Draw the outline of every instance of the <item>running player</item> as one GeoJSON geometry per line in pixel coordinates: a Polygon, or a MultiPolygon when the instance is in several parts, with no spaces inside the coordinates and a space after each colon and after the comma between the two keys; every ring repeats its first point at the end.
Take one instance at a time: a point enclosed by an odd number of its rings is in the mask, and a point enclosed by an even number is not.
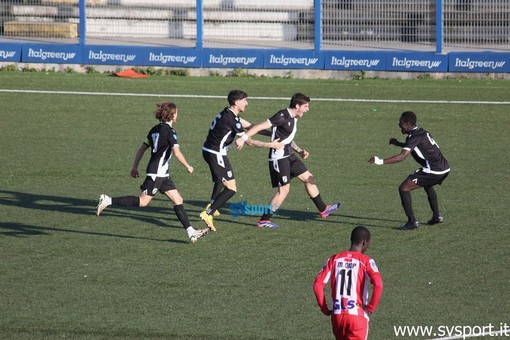
{"type": "Polygon", "coordinates": [[[423,187],[427,195],[429,204],[433,214],[431,219],[427,223],[431,225],[443,223],[444,219],[440,213],[438,203],[437,194],[433,186],[440,185],[447,177],[450,171],[450,167],[448,162],[444,157],[437,143],[427,131],[422,128],[416,126],[417,120],[416,113],[408,111],[402,113],[398,123],[402,133],[408,136],[403,144],[393,137],[388,143],[402,148],[401,153],[384,159],[374,156],[369,159],[369,163],[379,165],[397,163],[403,161],[410,153],[421,166],[421,167],[408,176],[399,186],[399,192],[403,208],[408,220],[407,223],[399,228],[401,230],[410,230],[419,227],[419,222],[416,220],[412,206],[412,200],[410,191],[416,189],[423,187]]]}
{"type": "Polygon", "coordinates": [[[148,205],[158,191],[164,194],[173,202],[175,213],[186,231],[191,242],[193,243],[208,233],[208,229],[196,230],[191,225],[183,205],[183,199],[177,189],[169,174],[169,162],[173,155],[187,170],[191,174],[194,168],[189,165],[181,151],[177,139],[177,134],[173,127],[178,118],[178,111],[175,104],[170,102],[163,102],[156,105],[155,116],[160,122],[151,129],[147,135],[147,140],[141,145],[136,154],[130,174],[133,178],[139,177],[138,166],[146,150],[151,149],[151,156],[146,171],[146,176],[143,183],[140,187],[141,193],[139,197],[133,196],[110,197],[104,194],[100,195],[98,204],[96,210],[96,215],[99,216],[105,208],[111,205],[144,207],[148,205]]]}
{"type": "MultiPolygon", "coordinates": [[[[273,188],[278,188],[270,202],[273,211],[263,214],[257,223],[258,227],[266,227],[275,228],[279,226],[271,220],[273,213],[279,209],[288,195],[290,190],[290,182],[292,178],[296,177],[300,179],[304,185],[308,195],[311,198],[319,212],[321,218],[325,218],[340,207],[340,203],[334,203],[327,206],[323,201],[313,175],[306,167],[302,161],[296,156],[295,151],[304,159],[309,158],[309,152],[301,148],[294,143],[294,138],[297,131],[297,124],[298,118],[302,118],[304,114],[309,111],[309,106],[310,98],[301,93],[296,93],[292,97],[288,108],[281,110],[268,119],[253,127],[246,133],[248,137],[267,129],[271,129],[271,133],[272,140],[278,140],[285,145],[283,149],[271,148],[269,154],[269,171],[273,188]]],[[[244,140],[238,139],[236,142],[238,148],[242,148],[244,140]]]]}
{"type": "Polygon", "coordinates": [[[364,254],[369,246],[371,236],[369,230],[362,226],[356,226],[351,233],[351,244],[350,249],[331,256],[316,277],[313,286],[317,302],[323,314],[331,316],[332,330],[337,340],[366,340],[368,333],[368,324],[370,315],[376,310],[383,290],[383,282],[375,261],[368,256],[364,254]],[[331,280],[331,295],[333,303],[333,310],[329,309],[324,292],[325,286],[331,280]],[[373,286],[370,300],[368,300],[368,279],[373,286]]]}
{"type": "Polygon", "coordinates": [[[213,220],[213,216],[219,214],[218,209],[222,207],[228,200],[234,196],[237,190],[234,172],[227,155],[229,149],[236,136],[250,146],[262,148],[273,148],[278,149],[284,146],[276,139],[268,143],[254,140],[247,136],[244,130],[253,127],[251,123],[240,117],[240,114],[244,112],[248,103],[248,96],[245,91],[237,90],[231,90],[227,98],[229,105],[213,119],[206,139],[203,146],[202,151],[203,158],[209,166],[212,178],[214,184],[209,205],[200,213],[200,217],[206,224],[210,230],[216,231],[213,220]]]}

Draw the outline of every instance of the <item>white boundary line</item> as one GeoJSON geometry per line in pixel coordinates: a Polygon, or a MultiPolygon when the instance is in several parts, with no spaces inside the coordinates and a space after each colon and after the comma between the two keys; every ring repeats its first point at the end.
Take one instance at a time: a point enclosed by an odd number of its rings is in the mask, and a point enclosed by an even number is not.
{"type": "MultiPolygon", "coordinates": [[[[150,94],[128,93],[87,92],[65,91],[24,90],[0,89],[0,92],[9,93],[23,93],[46,94],[58,94],[81,95],[110,96],[120,96],[143,97],[163,97],[186,98],[211,98],[224,99],[226,96],[202,95],[170,94],[150,94]]],[[[361,99],[347,98],[343,99],[335,98],[312,98],[313,101],[344,102],[360,102],[383,103],[414,103],[437,104],[472,104],[495,105],[510,105],[510,101],[455,101],[433,100],[409,100],[361,99]]],[[[288,98],[276,97],[249,97],[249,99],[272,100],[288,100],[288,98]]]]}
{"type": "Polygon", "coordinates": [[[428,339],[429,340],[451,340],[464,339],[474,337],[483,337],[487,336],[492,337],[502,335],[508,335],[508,329],[505,333],[502,329],[501,331],[493,332],[486,332],[478,334],[466,335],[455,336],[438,338],[428,339]]]}

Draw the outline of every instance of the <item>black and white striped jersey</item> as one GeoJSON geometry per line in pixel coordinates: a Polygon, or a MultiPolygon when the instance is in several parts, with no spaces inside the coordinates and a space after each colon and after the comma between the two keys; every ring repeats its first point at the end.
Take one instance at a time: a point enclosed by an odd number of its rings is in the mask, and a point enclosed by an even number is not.
{"type": "Polygon", "coordinates": [[[408,134],[403,148],[409,150],[414,159],[421,165],[424,172],[434,174],[444,174],[450,171],[449,163],[444,157],[439,147],[439,146],[428,132],[422,128],[417,127],[410,132],[408,134]]]}
{"type": "Polygon", "coordinates": [[[174,146],[178,146],[178,139],[176,131],[168,123],[163,122],[153,127],[149,132],[147,136],[147,140],[145,143],[151,148],[151,157],[147,166],[147,171],[146,169],[147,176],[156,177],[168,177],[169,162],[172,155],[172,149],[174,146]]]}
{"type": "Polygon", "coordinates": [[[239,117],[234,114],[235,113],[228,108],[226,108],[214,118],[212,122],[206,139],[203,146],[204,151],[226,155],[236,135],[242,135],[244,131],[239,117]]]}
{"type": "Polygon", "coordinates": [[[276,160],[288,157],[293,153],[293,148],[292,150],[291,143],[296,135],[297,129],[297,118],[293,117],[287,108],[278,112],[267,120],[271,126],[271,139],[272,141],[279,138],[280,140],[279,142],[285,145],[283,149],[275,149],[271,148],[269,155],[269,160],[276,160]]]}

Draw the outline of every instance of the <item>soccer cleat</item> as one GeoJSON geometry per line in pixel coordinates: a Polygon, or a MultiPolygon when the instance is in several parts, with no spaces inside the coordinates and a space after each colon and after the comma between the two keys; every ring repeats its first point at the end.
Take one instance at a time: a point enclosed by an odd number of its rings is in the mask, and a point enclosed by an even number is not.
{"type": "Polygon", "coordinates": [[[98,206],[97,204],[96,212],[96,216],[99,216],[104,209],[108,206],[106,198],[106,195],[102,194],[99,197],[98,206]]]}
{"type": "Polygon", "coordinates": [[[200,218],[204,221],[209,229],[214,232],[216,231],[216,228],[214,227],[213,220],[213,216],[207,214],[206,211],[202,211],[200,214],[200,218]]]}
{"type": "Polygon", "coordinates": [[[277,228],[280,226],[275,223],[274,223],[269,220],[260,220],[257,222],[257,226],[263,228],[261,227],[273,228],[277,228]]]}
{"type": "MultiPolygon", "coordinates": [[[[216,217],[220,216],[222,214],[217,210],[216,209],[213,213],[213,216],[216,217]]],[[[211,206],[210,202],[206,207],[205,210],[207,211],[211,206]]]]}
{"type": "Polygon", "coordinates": [[[419,227],[419,222],[417,221],[413,222],[408,222],[404,225],[399,228],[399,230],[410,230],[415,229],[419,227]]]}
{"type": "Polygon", "coordinates": [[[444,222],[444,218],[441,216],[437,216],[439,217],[434,217],[427,222],[428,225],[432,225],[442,223],[444,222]]]}
{"type": "Polygon", "coordinates": [[[198,239],[208,234],[209,230],[208,228],[204,228],[206,229],[195,230],[191,236],[189,236],[191,243],[195,243],[198,239]]]}
{"type": "Polygon", "coordinates": [[[325,210],[321,212],[320,213],[320,217],[323,218],[327,218],[329,215],[340,207],[340,203],[333,203],[335,204],[327,205],[325,210]]]}

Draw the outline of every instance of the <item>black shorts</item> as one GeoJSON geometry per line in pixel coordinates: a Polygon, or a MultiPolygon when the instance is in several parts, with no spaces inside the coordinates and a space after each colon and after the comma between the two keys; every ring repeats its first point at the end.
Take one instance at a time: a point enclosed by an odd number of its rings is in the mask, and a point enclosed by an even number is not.
{"type": "Polygon", "coordinates": [[[235,179],[234,173],[231,165],[227,156],[225,155],[216,154],[202,150],[202,154],[204,159],[209,166],[211,174],[212,180],[214,182],[223,182],[235,179]]]}
{"type": "Polygon", "coordinates": [[[147,176],[144,181],[140,187],[141,191],[145,193],[150,196],[155,196],[158,191],[164,194],[164,193],[168,191],[177,189],[174,183],[170,177],[156,177],[154,181],[151,176],[147,176]]]}
{"type": "Polygon", "coordinates": [[[428,187],[436,185],[441,185],[443,181],[447,178],[449,172],[448,172],[444,174],[438,174],[440,175],[434,174],[426,173],[420,168],[408,176],[408,180],[409,179],[421,187],[428,187]]]}
{"type": "Polygon", "coordinates": [[[289,184],[291,179],[298,176],[302,174],[308,170],[302,161],[294,153],[287,157],[282,159],[269,161],[269,168],[272,186],[274,188],[289,184]]]}

